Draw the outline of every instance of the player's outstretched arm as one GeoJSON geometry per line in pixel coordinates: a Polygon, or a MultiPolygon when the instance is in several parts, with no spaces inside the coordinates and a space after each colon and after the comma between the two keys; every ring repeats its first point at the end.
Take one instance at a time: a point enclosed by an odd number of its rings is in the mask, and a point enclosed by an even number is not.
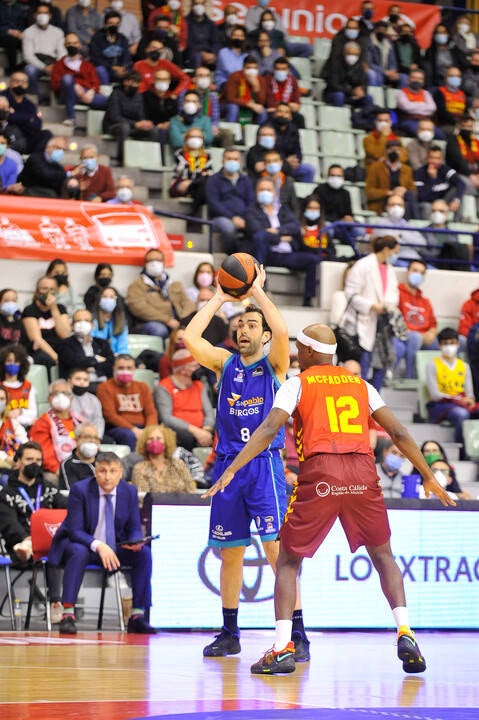
{"type": "Polygon", "coordinates": [[[261,266],[256,265],[257,276],[252,286],[247,295],[254,299],[263,312],[266,320],[272,332],[272,336],[268,358],[280,381],[284,381],[289,365],[289,357],[290,353],[288,328],[284,319],[276,306],[265,293],[263,289],[266,277],[265,269],[261,266]]]}
{"type": "Polygon", "coordinates": [[[266,448],[272,442],[279,430],[287,421],[289,414],[278,408],[273,408],[265,419],[252,435],[244,447],[214,485],[201,497],[205,498],[210,497],[223,490],[230,484],[234,477],[235,473],[266,448]]]}
{"type": "Polygon", "coordinates": [[[394,443],[401,451],[419,472],[423,478],[423,486],[426,497],[429,497],[431,492],[437,497],[444,506],[455,506],[456,502],[452,499],[445,489],[439,484],[416,443],[405,427],[401,424],[388,407],[384,406],[372,413],[374,419],[383,427],[390,436],[394,443]]]}
{"type": "Polygon", "coordinates": [[[215,372],[219,378],[223,365],[231,354],[228,350],[214,346],[208,341],[201,336],[216,313],[226,301],[237,300],[225,294],[218,285],[216,293],[194,316],[185,329],[184,340],[186,346],[197,362],[215,372]]]}

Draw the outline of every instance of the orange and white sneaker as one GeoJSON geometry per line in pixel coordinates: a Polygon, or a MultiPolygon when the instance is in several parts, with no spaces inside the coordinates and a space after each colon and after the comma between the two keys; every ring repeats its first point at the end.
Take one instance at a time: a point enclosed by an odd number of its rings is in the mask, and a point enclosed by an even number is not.
{"type": "Polygon", "coordinates": [[[294,644],[291,640],[286,647],[280,651],[276,651],[273,649],[268,650],[259,661],[251,666],[251,674],[285,674],[295,672],[295,660],[294,658],[295,648],[294,644]]]}
{"type": "Polygon", "coordinates": [[[403,665],[403,670],[407,673],[420,673],[425,671],[426,667],[426,663],[424,658],[415,639],[413,631],[408,628],[400,628],[397,640],[397,654],[403,665]]]}

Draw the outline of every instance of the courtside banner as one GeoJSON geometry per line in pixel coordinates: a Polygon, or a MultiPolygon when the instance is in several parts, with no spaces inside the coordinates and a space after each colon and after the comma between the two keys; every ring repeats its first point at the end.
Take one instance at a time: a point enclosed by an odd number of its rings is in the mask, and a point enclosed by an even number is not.
{"type": "MultiPolygon", "coordinates": [[[[289,0],[272,0],[266,9],[273,9],[281,18],[286,35],[296,35],[308,37],[311,41],[320,37],[331,38],[342,28],[349,17],[360,16],[361,0],[334,0],[334,2],[315,3],[310,0],[297,0],[293,3],[289,0]]],[[[401,10],[401,15],[406,16],[415,27],[415,35],[421,47],[426,48],[431,44],[433,30],[436,24],[440,22],[440,7],[409,2],[400,4],[401,10]]],[[[213,9],[212,18],[215,22],[223,22],[223,9],[228,4],[233,4],[239,9],[238,18],[242,23],[247,10],[254,2],[243,3],[239,2],[230,3],[226,0],[213,0],[212,5],[213,9]]],[[[376,22],[387,16],[388,9],[391,5],[391,1],[375,0],[374,5],[375,12],[372,22],[376,22]]]]}
{"type": "Polygon", "coordinates": [[[0,257],[13,259],[48,260],[60,254],[66,262],[108,262],[114,264],[141,264],[146,250],[150,248],[160,248],[164,254],[166,266],[174,266],[174,252],[160,220],[141,205],[124,206],[112,204],[85,202],[59,199],[15,197],[0,194],[0,257]]]}

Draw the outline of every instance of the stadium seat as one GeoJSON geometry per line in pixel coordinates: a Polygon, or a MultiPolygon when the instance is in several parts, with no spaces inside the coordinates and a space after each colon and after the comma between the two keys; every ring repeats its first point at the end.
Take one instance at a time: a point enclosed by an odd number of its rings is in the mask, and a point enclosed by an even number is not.
{"type": "Polygon", "coordinates": [[[10,568],[12,564],[10,557],[4,555],[0,555],[0,566],[4,571],[7,596],[9,613],[10,615],[11,629],[15,631],[14,599],[13,596],[13,588],[11,579],[10,568]]]}
{"type": "Polygon", "coordinates": [[[105,110],[97,110],[89,109],[87,112],[87,136],[100,136],[103,134],[102,123],[104,115],[105,110]]]}
{"type": "Polygon", "coordinates": [[[49,391],[49,386],[47,370],[45,365],[32,364],[29,369],[27,376],[28,381],[31,383],[35,390],[37,404],[47,402],[49,391]]]}
{"type": "Polygon", "coordinates": [[[311,84],[312,64],[309,58],[294,57],[290,57],[289,61],[291,64],[297,71],[299,75],[299,82],[300,86],[311,89],[311,84]]]}
{"type": "Polygon", "coordinates": [[[470,459],[474,461],[479,461],[479,420],[470,419],[463,421],[462,427],[464,446],[465,452],[470,459]]]}
{"type": "Polygon", "coordinates": [[[461,200],[461,211],[464,222],[473,223],[477,223],[478,221],[477,209],[476,200],[475,196],[469,195],[464,195],[461,200]]]}
{"type": "Polygon", "coordinates": [[[134,372],[133,379],[136,381],[146,383],[152,392],[154,391],[155,387],[155,374],[152,370],[140,368],[136,368],[134,372]]]}
{"type": "Polygon", "coordinates": [[[427,403],[429,400],[429,396],[426,381],[426,367],[434,358],[439,356],[439,352],[436,350],[421,350],[416,353],[416,370],[418,382],[418,411],[420,416],[424,421],[428,421],[427,403]]]}
{"type": "Polygon", "coordinates": [[[367,94],[371,96],[375,105],[379,106],[380,108],[384,108],[385,104],[385,97],[384,90],[382,86],[367,86],[367,94]]]}
{"type": "Polygon", "coordinates": [[[356,153],[355,137],[352,133],[341,131],[337,132],[330,130],[325,131],[321,130],[319,134],[320,136],[320,146],[322,155],[327,155],[332,153],[341,157],[348,158],[348,166],[356,164],[354,160],[356,153]]]}
{"type": "Polygon", "coordinates": [[[116,454],[120,459],[127,456],[132,451],[128,445],[114,444],[103,444],[103,442],[100,446],[100,452],[112,452],[116,454]]]}
{"type": "Polygon", "coordinates": [[[396,109],[397,105],[397,95],[400,89],[394,88],[386,88],[386,107],[390,109],[396,109]]]}
{"type": "Polygon", "coordinates": [[[350,132],[351,128],[351,114],[349,108],[331,106],[331,105],[322,104],[318,106],[318,119],[321,130],[328,130],[345,131],[350,132]]]}
{"type": "Polygon", "coordinates": [[[311,183],[303,182],[294,182],[294,186],[297,198],[303,198],[307,197],[312,194],[317,185],[315,182],[311,183]]]}
{"type": "Polygon", "coordinates": [[[135,358],[139,355],[142,350],[153,350],[160,353],[164,353],[164,343],[162,338],[157,336],[148,335],[131,333],[128,338],[129,353],[135,358]]]}
{"type": "Polygon", "coordinates": [[[231,122],[220,120],[219,125],[219,129],[228,129],[232,132],[234,139],[235,145],[244,145],[243,136],[242,125],[238,122],[231,122]]]}
{"type": "Polygon", "coordinates": [[[218,172],[222,169],[224,148],[218,147],[209,147],[207,150],[210,156],[212,163],[212,168],[214,173],[218,172]]]}
{"type": "Polygon", "coordinates": [[[300,129],[299,131],[301,147],[303,155],[314,155],[318,154],[319,150],[318,134],[316,130],[312,129],[300,129]]]}
{"type": "Polygon", "coordinates": [[[162,171],[163,167],[160,144],[156,142],[150,142],[138,140],[128,139],[124,141],[124,167],[137,167],[146,170],[155,172],[162,171]]]}
{"type": "Polygon", "coordinates": [[[313,129],[318,129],[318,126],[316,114],[316,109],[315,105],[311,102],[307,102],[303,100],[300,108],[300,112],[304,118],[305,122],[305,128],[315,130],[313,129]]]}

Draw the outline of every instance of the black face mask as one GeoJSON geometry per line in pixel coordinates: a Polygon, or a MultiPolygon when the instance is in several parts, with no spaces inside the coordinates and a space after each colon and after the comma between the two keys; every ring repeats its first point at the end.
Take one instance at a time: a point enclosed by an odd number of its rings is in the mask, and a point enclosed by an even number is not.
{"type": "Polygon", "coordinates": [[[397,14],[391,14],[389,17],[390,22],[393,23],[397,23],[399,19],[399,15],[397,14]]]}
{"type": "Polygon", "coordinates": [[[131,98],[135,96],[137,92],[138,88],[135,86],[133,86],[129,85],[131,86],[126,86],[124,87],[124,91],[127,96],[131,98]]]}
{"type": "Polygon", "coordinates": [[[105,27],[106,34],[112,36],[112,37],[116,37],[118,33],[118,28],[115,26],[111,26],[106,28],[105,27]]]}
{"type": "Polygon", "coordinates": [[[77,186],[67,186],[66,190],[66,194],[68,199],[77,200],[79,200],[80,196],[80,188],[77,186]]]}
{"type": "Polygon", "coordinates": [[[41,475],[42,470],[41,466],[34,462],[26,465],[23,469],[23,473],[27,479],[35,479],[40,473],[41,475]]]}
{"type": "Polygon", "coordinates": [[[161,54],[159,50],[154,50],[149,52],[148,51],[147,55],[150,59],[156,62],[157,61],[160,59],[161,54]]]}
{"type": "Polygon", "coordinates": [[[399,37],[399,41],[404,44],[409,42],[410,40],[410,39],[409,35],[403,35],[399,37]]]}
{"type": "Polygon", "coordinates": [[[104,288],[110,285],[111,281],[111,278],[109,277],[101,277],[97,279],[97,283],[100,287],[104,288]]]}
{"type": "Polygon", "coordinates": [[[48,295],[46,294],[37,294],[37,298],[38,302],[45,305],[48,298],[48,295]]]}
{"type": "Polygon", "coordinates": [[[53,276],[56,280],[58,285],[67,285],[68,283],[68,275],[66,274],[57,274],[53,276]]]}
{"type": "Polygon", "coordinates": [[[73,57],[79,53],[79,49],[75,46],[69,45],[66,47],[67,54],[71,57],[73,57]]]}
{"type": "Polygon", "coordinates": [[[77,396],[82,396],[86,393],[89,392],[89,386],[84,387],[78,386],[72,386],[72,393],[77,396]]]}
{"type": "Polygon", "coordinates": [[[421,82],[417,81],[411,81],[409,84],[410,89],[414,91],[419,91],[422,87],[422,86],[421,82]]]}
{"type": "Polygon", "coordinates": [[[287,118],[281,117],[276,117],[272,119],[274,119],[274,122],[277,126],[282,127],[286,127],[289,123],[290,122],[287,118]]]}
{"type": "Polygon", "coordinates": [[[381,42],[383,41],[385,37],[385,33],[381,31],[382,32],[377,32],[376,35],[378,41],[381,42]]]}
{"type": "Polygon", "coordinates": [[[468,130],[461,130],[459,134],[465,140],[470,140],[472,133],[472,131],[468,130]]]}
{"type": "Polygon", "coordinates": [[[397,162],[399,158],[399,154],[397,151],[393,151],[388,153],[388,159],[393,163],[397,162]]]}
{"type": "Polygon", "coordinates": [[[373,10],[369,9],[367,9],[362,12],[362,17],[366,20],[371,20],[371,19],[373,16],[373,10]]]}
{"type": "Polygon", "coordinates": [[[243,46],[243,40],[238,38],[235,38],[231,40],[231,46],[234,48],[242,48],[243,46]]]}
{"type": "Polygon", "coordinates": [[[17,85],[19,86],[12,86],[11,90],[13,94],[15,94],[21,96],[26,94],[27,92],[27,88],[26,88],[21,85],[17,85]]]}

